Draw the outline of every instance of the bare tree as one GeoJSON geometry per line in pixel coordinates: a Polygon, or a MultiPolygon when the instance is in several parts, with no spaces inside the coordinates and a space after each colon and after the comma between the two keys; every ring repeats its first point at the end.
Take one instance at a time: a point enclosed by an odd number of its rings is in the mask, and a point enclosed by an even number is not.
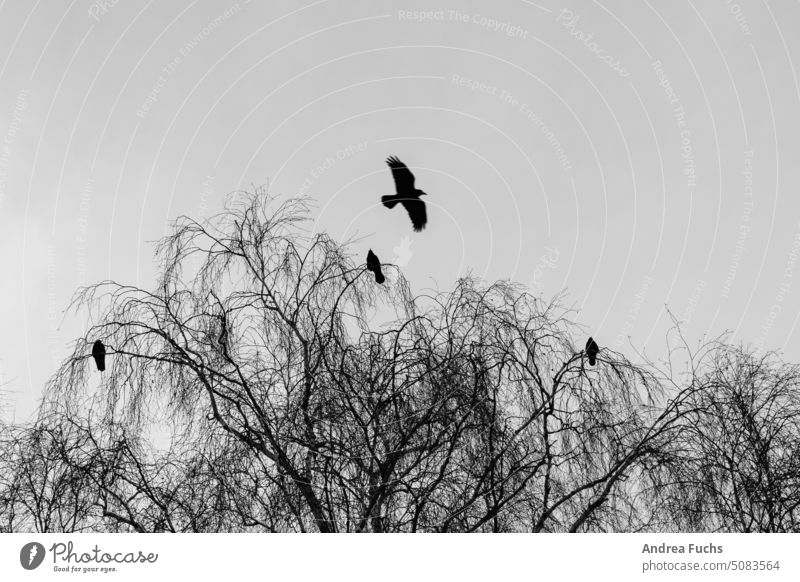
{"type": "MultiPolygon", "coordinates": [[[[49,383],[37,422],[5,430],[0,456],[0,523],[7,530],[362,532],[640,531],[703,526],[724,529],[737,513],[719,509],[730,489],[752,491],[747,512],[758,498],[758,523],[786,524],[797,464],[778,470],[776,458],[751,453],[753,469],[739,475],[747,484],[728,485],[723,471],[710,467],[710,443],[732,447],[741,441],[718,437],[732,422],[716,394],[716,378],[694,369],[680,382],[648,365],[635,365],[618,353],[602,348],[593,367],[580,347],[586,340],[558,298],[546,304],[508,281],[488,285],[465,277],[450,292],[412,297],[399,269],[385,264],[386,284],[377,286],[365,264],[353,262],[348,246],[303,230],[308,211],[304,200],[277,201],[260,191],[233,196],[224,212],[202,223],[183,217],[157,247],[160,277],[151,291],[106,281],[79,291],[73,307],[91,314],[90,328],[49,383]],[[91,345],[100,338],[107,347],[107,370],[99,374],[91,363],[91,345]],[[778,482],[781,496],[764,497],[778,482]]],[[[754,426],[749,443],[765,439],[758,414],[740,418],[754,426]]],[[[773,450],[797,451],[796,443],[782,436],[773,450]]]]}
{"type": "Polygon", "coordinates": [[[693,412],[688,418],[686,429],[681,432],[679,463],[675,463],[673,483],[677,484],[674,507],[680,528],[705,531],[748,532],[800,532],[800,367],[783,363],[774,353],[759,355],[744,347],[718,345],[696,380],[702,388],[693,394],[693,412]]]}

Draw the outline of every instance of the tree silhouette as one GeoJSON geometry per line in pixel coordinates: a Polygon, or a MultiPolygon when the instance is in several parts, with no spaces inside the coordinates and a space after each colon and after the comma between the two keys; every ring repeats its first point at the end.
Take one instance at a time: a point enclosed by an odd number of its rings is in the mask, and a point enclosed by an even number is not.
{"type": "Polygon", "coordinates": [[[222,213],[202,223],[183,217],[157,246],[160,274],[152,291],[103,281],[77,293],[73,308],[94,314],[91,325],[49,383],[36,422],[0,431],[0,527],[9,531],[94,531],[445,532],[741,530],[758,528],[785,531],[797,528],[797,376],[763,363],[758,391],[739,390],[743,358],[718,359],[677,381],[648,364],[636,365],[606,347],[602,366],[585,368],[578,338],[585,337],[557,298],[546,304],[508,281],[485,284],[469,277],[459,280],[452,291],[413,297],[397,268],[384,285],[375,285],[364,263],[323,233],[305,235],[306,201],[293,199],[279,204],[261,191],[233,196],[222,213]],[[115,348],[104,375],[92,374],[91,344],[99,336],[115,348]],[[720,449],[733,458],[748,460],[726,471],[720,449]]]}
{"type": "Polygon", "coordinates": [[[681,484],[674,496],[674,508],[682,528],[707,531],[746,532],[800,532],[800,367],[783,363],[773,354],[758,355],[739,347],[721,345],[710,355],[708,364],[696,380],[700,388],[692,396],[692,413],[676,445],[681,452],[672,467],[675,483],[681,484]]]}

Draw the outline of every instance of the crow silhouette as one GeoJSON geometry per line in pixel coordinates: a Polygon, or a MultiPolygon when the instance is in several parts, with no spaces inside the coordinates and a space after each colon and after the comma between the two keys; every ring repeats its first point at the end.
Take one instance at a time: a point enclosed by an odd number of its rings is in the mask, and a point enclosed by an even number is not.
{"type": "Polygon", "coordinates": [[[592,337],[589,337],[586,344],[585,351],[589,359],[589,364],[594,367],[596,363],[596,357],[599,351],[599,347],[592,337]]]}
{"type": "Polygon", "coordinates": [[[94,360],[99,371],[105,371],[105,362],[106,350],[104,344],[99,340],[94,342],[92,349],[92,356],[94,360]]]}
{"type": "Polygon", "coordinates": [[[392,155],[385,161],[392,170],[395,185],[396,195],[382,195],[382,202],[387,208],[391,209],[398,203],[402,204],[410,217],[414,230],[418,232],[425,228],[427,222],[426,205],[420,198],[427,193],[414,188],[415,177],[404,163],[392,155]]]}
{"type": "Polygon", "coordinates": [[[381,269],[381,264],[377,256],[369,248],[367,255],[366,261],[367,269],[375,274],[375,279],[377,283],[382,284],[384,283],[385,279],[381,269]]]}

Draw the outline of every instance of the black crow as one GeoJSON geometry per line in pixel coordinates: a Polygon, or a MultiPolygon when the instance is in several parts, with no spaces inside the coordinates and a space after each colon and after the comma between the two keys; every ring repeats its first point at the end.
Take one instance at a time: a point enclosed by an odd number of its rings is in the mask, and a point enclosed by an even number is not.
{"type": "Polygon", "coordinates": [[[382,284],[384,283],[385,279],[381,269],[381,264],[377,256],[369,249],[366,260],[367,269],[371,271],[375,274],[375,279],[377,283],[382,284]]]}
{"type": "Polygon", "coordinates": [[[382,195],[382,203],[389,209],[393,208],[399,201],[408,213],[415,231],[423,231],[427,222],[426,205],[420,198],[427,193],[414,188],[415,178],[406,165],[396,157],[392,156],[385,161],[392,170],[395,185],[396,195],[382,195]]]}
{"type": "Polygon", "coordinates": [[[596,363],[596,357],[599,351],[599,348],[596,342],[595,342],[591,336],[587,341],[585,351],[589,359],[589,364],[594,367],[596,363]]]}
{"type": "Polygon", "coordinates": [[[92,350],[92,356],[96,364],[97,368],[101,372],[105,370],[105,362],[106,350],[104,344],[99,340],[94,342],[92,350]]]}

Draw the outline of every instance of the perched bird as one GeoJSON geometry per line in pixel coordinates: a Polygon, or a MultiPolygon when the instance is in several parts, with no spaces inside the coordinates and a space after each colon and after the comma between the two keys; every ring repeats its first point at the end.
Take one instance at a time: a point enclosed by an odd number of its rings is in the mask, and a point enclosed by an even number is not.
{"type": "Polygon", "coordinates": [[[92,356],[94,360],[99,371],[105,371],[105,360],[106,350],[104,344],[99,340],[94,342],[92,350],[92,356]]]}
{"type": "Polygon", "coordinates": [[[594,367],[596,363],[596,357],[599,351],[599,347],[592,337],[589,337],[586,344],[585,351],[589,359],[589,364],[594,367]]]}
{"type": "Polygon", "coordinates": [[[392,156],[385,161],[392,170],[396,191],[396,195],[382,195],[382,202],[387,208],[391,209],[398,203],[402,204],[409,216],[415,231],[423,231],[427,222],[426,205],[420,198],[427,193],[414,188],[415,178],[407,166],[396,157],[392,156]]]}
{"type": "Polygon", "coordinates": [[[382,284],[384,283],[385,279],[381,269],[381,264],[377,256],[369,249],[367,255],[366,262],[368,270],[373,272],[375,275],[375,279],[377,283],[382,284]]]}

